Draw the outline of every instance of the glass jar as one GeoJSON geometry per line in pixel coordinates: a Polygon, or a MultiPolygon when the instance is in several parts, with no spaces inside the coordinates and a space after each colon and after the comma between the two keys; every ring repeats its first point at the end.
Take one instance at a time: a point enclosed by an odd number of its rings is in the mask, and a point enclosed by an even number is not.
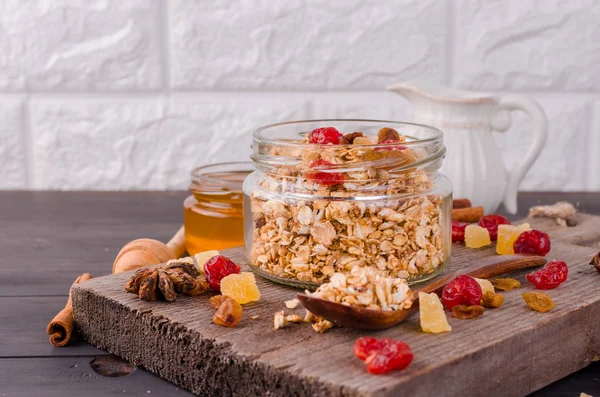
{"type": "Polygon", "coordinates": [[[248,176],[244,183],[245,248],[249,263],[257,273],[271,280],[304,288],[314,288],[327,281],[334,272],[348,273],[354,266],[366,266],[378,269],[382,276],[407,278],[411,283],[427,280],[439,273],[450,257],[451,241],[451,186],[449,180],[438,172],[445,154],[442,133],[438,129],[423,125],[386,121],[356,120],[316,120],[275,124],[259,128],[253,135],[253,152],[251,157],[257,170],[248,176]],[[312,130],[331,126],[344,135],[337,135],[331,130],[325,133],[325,139],[340,142],[324,144],[308,143],[312,130]]]}
{"type": "Polygon", "coordinates": [[[244,180],[254,169],[251,162],[234,162],[210,165],[197,168],[192,171],[192,180],[189,189],[192,194],[184,200],[184,213],[185,243],[187,252],[191,255],[207,250],[219,250],[243,245],[243,199],[242,184],[244,180]]]}

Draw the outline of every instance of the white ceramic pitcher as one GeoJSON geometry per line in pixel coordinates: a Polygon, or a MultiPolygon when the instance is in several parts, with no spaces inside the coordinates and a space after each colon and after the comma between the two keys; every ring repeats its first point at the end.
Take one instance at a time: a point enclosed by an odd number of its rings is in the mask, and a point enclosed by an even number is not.
{"type": "Polygon", "coordinates": [[[525,96],[519,95],[495,95],[452,89],[420,82],[408,82],[390,85],[386,88],[405,97],[413,104],[413,122],[435,126],[444,132],[444,143],[447,148],[447,155],[441,170],[453,183],[454,197],[465,197],[471,199],[473,205],[483,205],[486,214],[494,212],[502,201],[509,213],[517,213],[517,194],[519,185],[544,146],[547,134],[547,121],[544,111],[537,102],[525,96]],[[491,131],[505,131],[511,126],[511,110],[522,110],[532,118],[531,140],[529,149],[517,167],[509,173],[505,169],[502,155],[495,142],[491,131]]]}

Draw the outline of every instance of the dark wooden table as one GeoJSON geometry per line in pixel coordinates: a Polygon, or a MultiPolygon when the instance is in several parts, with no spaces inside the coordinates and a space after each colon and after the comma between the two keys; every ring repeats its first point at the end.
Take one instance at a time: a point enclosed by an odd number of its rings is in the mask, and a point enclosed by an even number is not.
{"type": "MultiPolygon", "coordinates": [[[[0,397],[59,396],[119,396],[134,395],[185,396],[190,394],[142,369],[138,369],[124,377],[105,377],[94,372],[90,366],[92,359],[108,354],[83,342],[75,341],[67,347],[55,348],[50,345],[45,330],[48,321],[64,306],[70,285],[77,275],[88,272],[95,276],[110,274],[113,259],[123,244],[136,238],[145,237],[167,241],[181,224],[183,192],[0,192],[0,397]]],[[[532,396],[579,396],[580,391],[600,396],[600,363],[598,362],[533,394],[532,396]]],[[[519,198],[519,213],[511,219],[524,218],[529,207],[538,203],[549,204],[566,199],[576,204],[581,211],[600,215],[600,193],[522,193],[519,198]]]]}

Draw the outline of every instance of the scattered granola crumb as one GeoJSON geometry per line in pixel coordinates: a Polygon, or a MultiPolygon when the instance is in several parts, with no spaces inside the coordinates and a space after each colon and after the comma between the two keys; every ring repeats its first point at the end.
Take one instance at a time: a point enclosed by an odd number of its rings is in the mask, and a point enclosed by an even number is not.
{"type": "Polygon", "coordinates": [[[276,313],[274,317],[274,329],[279,329],[283,328],[289,324],[292,323],[299,323],[303,322],[303,320],[300,316],[296,315],[285,315],[284,311],[279,311],[281,312],[276,313]]]}
{"type": "Polygon", "coordinates": [[[567,226],[567,218],[571,217],[576,214],[577,210],[570,202],[561,201],[552,205],[536,206],[531,208],[528,215],[530,217],[544,217],[551,218],[555,219],[558,225],[563,226],[567,226]]]}
{"type": "Polygon", "coordinates": [[[305,322],[311,323],[315,322],[317,317],[311,312],[307,310],[306,309],[306,313],[304,319],[305,322]]]}
{"type": "Polygon", "coordinates": [[[594,397],[583,392],[581,392],[580,395],[580,397],[594,397]]]}
{"type": "Polygon", "coordinates": [[[294,309],[298,306],[299,302],[299,300],[295,298],[291,300],[285,301],[285,306],[289,309],[294,309]]]}
{"type": "Polygon", "coordinates": [[[255,315],[250,318],[253,320],[255,320],[259,318],[259,315],[255,315]]]}
{"type": "Polygon", "coordinates": [[[311,326],[315,332],[322,333],[326,332],[328,330],[333,327],[333,323],[327,320],[320,318],[315,322],[311,326]]]}

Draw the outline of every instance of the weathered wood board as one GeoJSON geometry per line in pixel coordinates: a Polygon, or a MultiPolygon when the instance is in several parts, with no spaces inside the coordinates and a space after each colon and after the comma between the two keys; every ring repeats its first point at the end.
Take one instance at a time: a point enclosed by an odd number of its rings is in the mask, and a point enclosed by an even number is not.
{"type": "MultiPolygon", "coordinates": [[[[544,220],[528,220],[533,226],[540,225],[551,235],[553,244],[547,259],[561,258],[570,265],[568,282],[549,292],[557,306],[549,313],[537,313],[527,308],[520,294],[533,288],[525,281],[524,272],[511,275],[523,281],[522,288],[505,293],[505,303],[502,308],[488,311],[480,318],[472,320],[449,319],[453,332],[436,335],[420,332],[418,315],[414,315],[401,325],[385,331],[369,332],[335,328],[324,334],[317,334],[306,324],[294,324],[282,330],[273,330],[273,313],[285,309],[283,302],[294,297],[297,291],[257,278],[262,297],[260,302],[244,306],[244,318],[238,328],[228,329],[212,324],[214,311],[208,302],[211,294],[193,298],[182,298],[173,304],[158,302],[147,303],[124,291],[124,285],[130,274],[126,273],[93,279],[72,289],[76,322],[85,339],[94,345],[118,355],[200,395],[256,396],[260,395],[421,396],[523,396],[584,367],[592,361],[600,359],[600,275],[588,263],[598,249],[600,217],[580,215],[577,226],[565,229],[544,220]],[[362,362],[352,355],[352,345],[357,337],[367,335],[400,339],[408,343],[416,355],[409,369],[380,376],[368,375],[362,362]],[[572,235],[587,246],[574,246],[572,235]]],[[[466,263],[495,254],[492,247],[473,251],[454,244],[450,269],[459,268],[466,263]]],[[[243,263],[242,249],[232,249],[225,254],[243,263]]],[[[285,312],[304,314],[301,306],[285,312]]]]}

